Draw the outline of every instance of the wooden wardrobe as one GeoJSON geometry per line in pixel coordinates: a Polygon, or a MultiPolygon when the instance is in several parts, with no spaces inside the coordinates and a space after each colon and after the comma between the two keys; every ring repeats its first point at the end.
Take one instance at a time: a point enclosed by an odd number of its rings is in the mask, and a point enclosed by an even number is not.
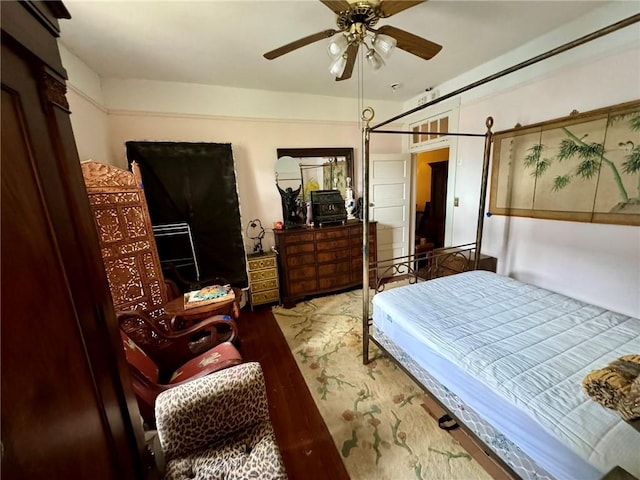
{"type": "Polygon", "coordinates": [[[1,470],[4,479],[129,479],[145,477],[143,432],[120,340],[70,122],[65,83],[66,74],[61,62],[56,41],[59,18],[70,18],[62,2],[0,2],[2,29],[1,66],[2,70],[1,233],[1,431],[1,470]]]}

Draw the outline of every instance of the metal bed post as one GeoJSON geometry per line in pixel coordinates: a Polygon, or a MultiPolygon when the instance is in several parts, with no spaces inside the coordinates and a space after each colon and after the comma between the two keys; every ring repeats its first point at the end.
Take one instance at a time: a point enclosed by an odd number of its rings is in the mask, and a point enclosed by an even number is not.
{"type": "Polygon", "coordinates": [[[369,364],[369,233],[370,229],[369,220],[369,165],[370,121],[374,118],[375,112],[371,107],[367,107],[362,111],[361,118],[365,123],[362,130],[363,154],[362,166],[363,190],[362,201],[363,235],[362,239],[363,271],[363,283],[362,287],[363,295],[363,314],[362,319],[363,335],[362,339],[363,343],[363,364],[369,364]]]}
{"type": "Polygon", "coordinates": [[[484,213],[486,206],[486,198],[490,160],[490,154],[493,137],[492,128],[494,121],[492,117],[487,117],[486,122],[487,132],[486,132],[484,148],[483,168],[482,173],[477,226],[476,235],[476,248],[473,269],[477,271],[479,264],[483,233],[484,213]]]}

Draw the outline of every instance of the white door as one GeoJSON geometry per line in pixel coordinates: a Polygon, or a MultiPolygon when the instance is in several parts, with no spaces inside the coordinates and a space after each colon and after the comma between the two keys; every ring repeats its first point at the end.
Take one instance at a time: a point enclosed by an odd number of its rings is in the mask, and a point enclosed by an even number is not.
{"type": "MultiPolygon", "coordinates": [[[[410,225],[410,204],[411,154],[397,153],[399,154],[371,154],[369,176],[370,221],[377,221],[377,257],[379,263],[398,257],[403,257],[411,254],[409,241],[410,225]]],[[[379,274],[383,273],[379,268],[379,274]]]]}

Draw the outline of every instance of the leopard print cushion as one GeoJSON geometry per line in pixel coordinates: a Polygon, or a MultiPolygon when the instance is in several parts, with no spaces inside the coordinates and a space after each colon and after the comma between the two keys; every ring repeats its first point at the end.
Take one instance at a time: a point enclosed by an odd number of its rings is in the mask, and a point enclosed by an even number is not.
{"type": "Polygon", "coordinates": [[[265,386],[261,366],[257,363],[244,363],[209,375],[170,389],[160,394],[156,401],[156,420],[159,437],[167,462],[166,479],[237,479],[252,478],[269,480],[286,479],[286,475],[269,417],[265,386]]]}
{"type": "Polygon", "coordinates": [[[165,479],[190,479],[194,478],[229,479],[245,480],[251,478],[269,480],[286,479],[281,461],[274,434],[270,424],[262,423],[230,436],[218,439],[206,448],[194,452],[188,455],[169,462],[165,475],[165,479]]]}

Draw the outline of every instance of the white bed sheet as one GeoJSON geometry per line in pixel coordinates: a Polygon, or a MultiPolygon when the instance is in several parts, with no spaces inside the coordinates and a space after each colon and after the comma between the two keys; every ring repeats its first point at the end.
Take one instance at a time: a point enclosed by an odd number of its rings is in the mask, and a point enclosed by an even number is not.
{"type": "Polygon", "coordinates": [[[581,391],[581,381],[587,373],[624,354],[640,352],[640,320],[614,313],[556,293],[488,272],[475,271],[381,292],[373,298],[373,317],[375,326],[413,357],[439,381],[504,434],[550,474],[559,479],[598,478],[618,464],[640,478],[640,433],[621,420],[617,414],[598,405],[581,391]]]}

